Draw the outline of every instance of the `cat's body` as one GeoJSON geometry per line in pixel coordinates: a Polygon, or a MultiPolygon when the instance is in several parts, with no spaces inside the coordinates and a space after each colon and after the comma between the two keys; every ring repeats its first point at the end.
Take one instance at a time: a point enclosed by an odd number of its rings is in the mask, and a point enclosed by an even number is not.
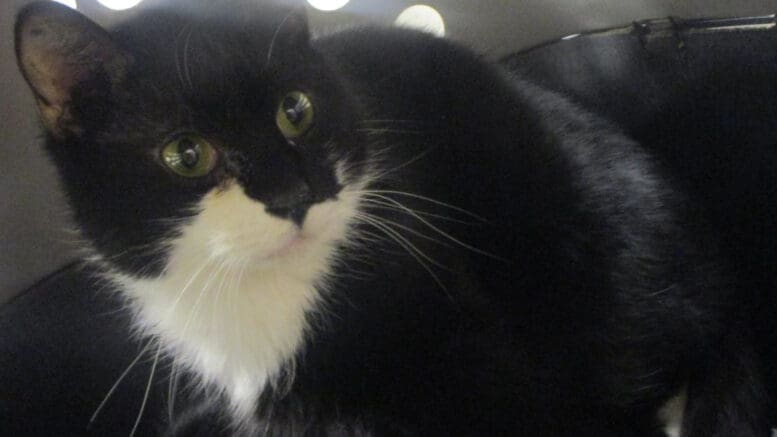
{"type": "Polygon", "coordinates": [[[554,94],[517,79],[455,44],[426,35],[400,30],[354,30],[310,42],[297,14],[240,4],[234,10],[191,18],[171,12],[155,13],[122,26],[113,39],[60,7],[36,5],[24,11],[17,27],[17,55],[36,94],[48,133],[48,148],[60,170],[78,222],[93,249],[93,258],[127,298],[140,332],[149,336],[149,355],[172,355],[171,393],[177,373],[187,373],[210,394],[196,412],[170,424],[171,432],[185,435],[217,422],[217,429],[254,434],[495,435],[661,435],[663,405],[683,392],[684,436],[762,435],[766,431],[758,370],[732,284],[703,223],[689,222],[683,197],[644,151],[607,124],[554,94]],[[164,155],[173,142],[181,161],[189,151],[179,138],[194,138],[216,156],[207,169],[174,167],[164,155]],[[290,115],[316,118],[304,132],[292,131],[277,106],[300,90],[314,110],[290,115]]]}

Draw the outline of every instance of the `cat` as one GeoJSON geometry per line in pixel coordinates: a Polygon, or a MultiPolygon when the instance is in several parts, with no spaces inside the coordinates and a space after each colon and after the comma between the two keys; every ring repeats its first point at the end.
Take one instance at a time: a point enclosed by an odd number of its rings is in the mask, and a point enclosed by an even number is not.
{"type": "Polygon", "coordinates": [[[50,157],[56,165],[92,262],[127,301],[138,334],[145,339],[144,353],[172,358],[169,404],[174,404],[179,376],[202,388],[201,404],[190,406],[166,424],[169,435],[566,435],[659,436],[667,429],[685,436],[767,436],[764,389],[736,288],[705,224],[685,210],[689,200],[649,153],[608,123],[557,94],[530,83],[452,41],[404,29],[363,28],[311,39],[303,10],[242,0],[228,3],[185,2],[132,17],[110,33],[69,8],[50,2],[33,3],[20,11],[15,29],[18,64],[36,99],[50,157]]]}

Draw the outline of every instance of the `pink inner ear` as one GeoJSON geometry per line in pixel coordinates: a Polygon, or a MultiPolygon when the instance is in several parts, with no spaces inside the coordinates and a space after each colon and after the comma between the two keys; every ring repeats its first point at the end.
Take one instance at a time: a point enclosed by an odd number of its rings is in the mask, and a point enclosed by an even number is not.
{"type": "Polygon", "coordinates": [[[97,71],[103,70],[109,75],[111,80],[117,80],[122,73],[126,58],[121,51],[100,28],[76,12],[52,10],[42,14],[27,17],[17,36],[18,52],[20,64],[28,81],[41,100],[43,104],[61,109],[69,102],[71,93],[75,85],[86,80],[97,71]]]}
{"type": "Polygon", "coordinates": [[[41,50],[42,51],[31,51],[26,58],[28,68],[27,72],[30,80],[36,91],[45,101],[49,106],[64,106],[69,100],[69,96],[73,87],[88,76],[88,68],[68,61],[57,52],[41,50]]]}
{"type": "Polygon", "coordinates": [[[74,85],[86,78],[89,72],[89,65],[78,59],[73,46],[80,45],[82,36],[67,32],[63,35],[54,32],[53,26],[48,26],[44,23],[29,23],[22,36],[20,55],[22,66],[31,85],[47,105],[62,106],[69,100],[69,95],[74,85]]]}

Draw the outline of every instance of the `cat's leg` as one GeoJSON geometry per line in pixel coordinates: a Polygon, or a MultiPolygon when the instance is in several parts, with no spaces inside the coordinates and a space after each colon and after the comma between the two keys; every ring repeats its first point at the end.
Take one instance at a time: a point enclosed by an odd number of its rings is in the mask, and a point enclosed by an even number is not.
{"type": "Polygon", "coordinates": [[[724,338],[714,357],[702,364],[703,368],[695,369],[687,390],[687,401],[683,415],[682,437],[766,437],[770,435],[770,429],[768,421],[767,397],[760,375],[760,364],[756,355],[751,349],[744,335],[739,335],[735,332],[736,328],[732,328],[732,332],[724,338]]]}

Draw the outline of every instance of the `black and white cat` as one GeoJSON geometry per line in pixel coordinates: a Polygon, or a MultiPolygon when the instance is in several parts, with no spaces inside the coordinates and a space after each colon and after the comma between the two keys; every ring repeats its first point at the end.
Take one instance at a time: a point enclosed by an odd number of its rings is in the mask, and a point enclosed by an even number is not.
{"type": "Polygon", "coordinates": [[[220,423],[222,433],[258,435],[662,435],[667,425],[674,436],[767,436],[761,383],[733,285],[703,224],[688,219],[684,197],[645,151],[603,121],[558,96],[517,78],[450,41],[406,30],[362,28],[311,41],[303,13],[249,1],[187,3],[139,15],[109,34],[76,12],[52,2],[34,3],[20,13],[15,30],[19,64],[35,95],[46,132],[46,147],[57,167],[93,261],[125,297],[151,356],[172,356],[171,389],[179,373],[189,374],[208,393],[205,406],[166,425],[172,434],[188,435],[220,423]]]}

